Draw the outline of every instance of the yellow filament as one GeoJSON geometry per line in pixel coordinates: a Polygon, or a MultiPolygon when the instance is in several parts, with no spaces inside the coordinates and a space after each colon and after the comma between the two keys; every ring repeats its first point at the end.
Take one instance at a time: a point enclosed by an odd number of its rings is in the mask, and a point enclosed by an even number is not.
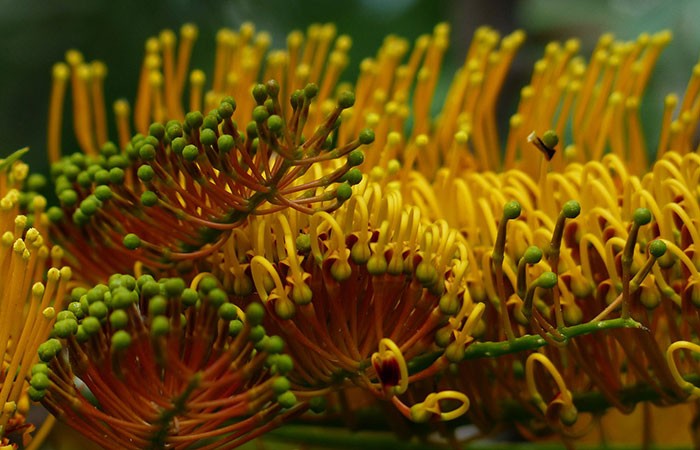
{"type": "Polygon", "coordinates": [[[94,116],[94,127],[96,143],[99,146],[103,145],[108,139],[106,113],[103,84],[107,73],[107,69],[104,63],[99,61],[95,61],[90,64],[91,78],[90,94],[92,101],[92,109],[94,116]]]}
{"type": "Polygon", "coordinates": [[[684,379],[681,374],[678,368],[673,354],[678,350],[688,350],[694,353],[700,353],[700,345],[686,341],[676,341],[669,346],[666,352],[666,359],[671,373],[674,379],[683,390],[688,393],[691,398],[696,398],[700,397],[700,389],[684,379]]]}
{"type": "Polygon", "coordinates": [[[439,416],[440,420],[445,421],[449,421],[457,418],[463,415],[469,410],[470,404],[469,398],[464,394],[458,391],[447,390],[429,394],[421,404],[424,410],[439,416]],[[448,400],[452,403],[457,402],[459,406],[448,412],[443,412],[439,404],[439,402],[443,400],[448,400]]]}
{"type": "Polygon", "coordinates": [[[288,298],[282,282],[277,271],[269,260],[263,256],[257,255],[251,259],[250,266],[254,284],[257,292],[263,302],[267,302],[271,300],[272,293],[277,295],[276,296],[283,300],[288,300],[288,298]],[[272,292],[268,293],[265,286],[265,282],[263,278],[267,274],[272,280],[275,286],[272,292]]]}
{"type": "Polygon", "coordinates": [[[48,133],[47,147],[49,159],[51,163],[57,162],[60,158],[61,152],[61,134],[63,114],[63,107],[67,81],[70,75],[70,71],[67,65],[63,63],[58,63],[54,65],[52,73],[52,81],[51,94],[49,106],[48,133]]]}
{"type": "Polygon", "coordinates": [[[193,47],[198,35],[198,30],[196,26],[187,22],[180,28],[180,39],[177,56],[177,62],[174,77],[175,75],[174,83],[175,91],[174,95],[178,101],[175,103],[178,109],[170,112],[177,115],[174,117],[181,117],[182,113],[180,99],[182,94],[193,47]]]}
{"type": "Polygon", "coordinates": [[[526,360],[525,375],[528,392],[535,403],[542,413],[546,413],[546,406],[538,390],[535,379],[534,371],[535,363],[540,363],[550,375],[556,383],[560,393],[563,404],[567,406],[573,406],[573,399],[571,393],[567,388],[564,380],[560,373],[548,358],[544,354],[535,352],[531,354],[526,360]]]}

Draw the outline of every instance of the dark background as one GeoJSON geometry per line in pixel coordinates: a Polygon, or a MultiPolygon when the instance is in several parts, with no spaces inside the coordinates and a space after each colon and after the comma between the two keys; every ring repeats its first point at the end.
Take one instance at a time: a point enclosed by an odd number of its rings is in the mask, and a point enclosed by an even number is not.
{"type": "Polygon", "coordinates": [[[602,32],[611,31],[621,39],[634,39],[642,31],[654,32],[666,28],[673,30],[674,40],[663,54],[655,71],[649,91],[642,105],[650,141],[654,142],[664,94],[674,91],[681,93],[700,52],[699,2],[694,0],[496,0],[484,1],[388,0],[356,0],[334,1],[308,0],[148,1],[144,0],[110,1],[77,0],[69,2],[32,0],[24,1],[0,0],[0,158],[25,145],[32,149],[28,158],[34,170],[46,171],[45,152],[46,126],[51,68],[71,47],[81,50],[87,60],[99,59],[107,63],[106,97],[109,104],[121,96],[133,100],[145,39],[166,28],[177,30],[185,21],[198,24],[199,34],[192,65],[209,72],[212,65],[215,32],[222,26],[237,28],[243,21],[253,21],[259,30],[267,30],[273,37],[273,48],[284,47],[286,34],[294,28],[304,29],[312,22],[335,22],[339,33],[351,34],[353,41],[350,64],[342,76],[346,80],[354,80],[358,63],[365,57],[374,55],[386,34],[393,33],[412,39],[431,30],[436,23],[446,20],[452,26],[451,44],[442,73],[443,86],[447,84],[457,66],[461,65],[473,30],[485,23],[506,34],[520,27],[528,34],[526,46],[520,51],[502,97],[504,103],[500,111],[504,122],[514,110],[518,91],[529,79],[531,66],[542,53],[545,43],[553,39],[581,38],[582,53],[586,58],[602,32]]]}

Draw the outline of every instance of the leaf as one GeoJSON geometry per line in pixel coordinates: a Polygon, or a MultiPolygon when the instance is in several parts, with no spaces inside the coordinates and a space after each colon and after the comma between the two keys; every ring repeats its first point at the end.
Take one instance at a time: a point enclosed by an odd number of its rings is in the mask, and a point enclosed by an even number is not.
{"type": "Polygon", "coordinates": [[[29,147],[25,147],[14,152],[4,159],[0,160],[0,171],[6,170],[10,168],[14,162],[18,161],[29,149],[29,147]]]}

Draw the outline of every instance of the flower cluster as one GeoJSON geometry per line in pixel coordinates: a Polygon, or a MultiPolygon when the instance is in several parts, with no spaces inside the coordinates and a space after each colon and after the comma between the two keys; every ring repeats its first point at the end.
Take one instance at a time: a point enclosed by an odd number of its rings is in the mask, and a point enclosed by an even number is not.
{"type": "Polygon", "coordinates": [[[222,438],[228,449],[308,410],[350,413],[375,401],[391,402],[405,419],[427,424],[466,417],[486,432],[501,424],[515,424],[526,436],[555,431],[568,441],[586,426],[581,413],[599,413],[610,406],[627,413],[643,398],[671,406],[699,397],[694,354],[699,353],[700,263],[694,247],[698,239],[700,158],[693,138],[700,118],[700,70],[695,69],[682,100],[668,96],[658,145],[648,146],[641,125],[640,100],[669,32],[641,36],[631,43],[602,36],[589,62],[578,54],[578,41],[549,44],[537,64],[503,140],[497,134],[496,105],[507,71],[525,36],[520,30],[502,38],[488,28],[479,29],[436,117],[430,112],[450,29],[443,23],[411,45],[404,39],[388,36],[375,57],[363,60],[354,86],[337,83],[352,41],[327,24],[289,35],[286,51],[268,51],[269,37],[247,24],[238,29],[218,33],[215,65],[209,91],[202,70],[189,72],[189,114],[182,101],[196,28],[183,26],[178,46],[171,30],[148,41],[132,118],[138,134],[129,138],[131,110],[125,101],[115,103],[119,145],[108,141],[101,87],[105,72],[102,63],[86,64],[74,50],[55,69],[49,129],[52,174],[61,206],[48,210],[54,240],[62,245],[80,283],[40,355],[47,364],[35,365],[31,394],[61,418],[104,446],[184,447],[201,438],[222,438]],[[73,97],[73,121],[82,152],[60,157],[61,109],[69,78],[73,97]],[[280,367],[282,341],[295,367],[280,367]],[[224,388],[212,374],[237,381],[224,388]],[[142,376],[151,377],[153,388],[138,384],[142,376]],[[133,391],[132,400],[111,393],[133,391]],[[265,338],[261,326],[280,337],[265,338]]]}
{"type": "MultiPolygon", "coordinates": [[[[44,210],[46,203],[45,198],[20,192],[24,185],[35,190],[45,181],[40,177],[28,176],[28,166],[19,160],[27,150],[23,148],[0,161],[0,268],[0,350],[2,357],[2,366],[0,370],[0,445],[4,449],[16,448],[18,442],[29,443],[34,426],[26,421],[29,405],[26,379],[32,364],[37,361],[37,347],[49,336],[57,311],[61,310],[71,271],[68,267],[44,269],[50,265],[58,266],[63,251],[57,246],[50,250],[44,239],[48,222],[44,210]],[[20,210],[29,211],[29,215],[20,214],[20,210]]],[[[47,420],[40,434],[48,433],[54,420],[47,420]]]]}
{"type": "Polygon", "coordinates": [[[53,329],[53,337],[39,346],[38,353],[42,362],[33,366],[29,394],[33,400],[40,400],[53,415],[86,433],[90,439],[107,449],[140,448],[182,448],[205,442],[200,448],[232,448],[242,444],[299,411],[285,375],[291,370],[293,363],[288,355],[283,354],[284,342],[279,336],[268,336],[261,324],[265,310],[257,303],[250,304],[244,312],[229,300],[215,278],[203,273],[188,288],[180,277],[156,280],[151,276],[112,275],[107,285],[99,284],[89,289],[75,287],[70,294],[72,302],[58,316],[53,329]],[[68,359],[61,353],[64,347],[68,353],[68,359]]]}

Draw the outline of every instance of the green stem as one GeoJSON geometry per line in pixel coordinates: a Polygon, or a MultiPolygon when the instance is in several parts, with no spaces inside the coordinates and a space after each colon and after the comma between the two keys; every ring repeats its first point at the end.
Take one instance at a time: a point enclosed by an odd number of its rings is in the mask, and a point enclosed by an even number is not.
{"type": "MultiPolygon", "coordinates": [[[[508,341],[490,342],[476,342],[468,346],[465,351],[464,360],[487,358],[493,358],[509,354],[538,349],[546,345],[545,339],[539,335],[531,335],[527,334],[508,341]]],[[[562,328],[558,331],[563,337],[552,336],[552,339],[565,343],[570,339],[578,336],[590,334],[604,330],[626,328],[645,329],[640,323],[632,319],[616,318],[602,321],[592,322],[562,328]]],[[[443,352],[434,352],[413,359],[408,365],[410,374],[416,373],[426,368],[441,356],[443,352]]]]}

